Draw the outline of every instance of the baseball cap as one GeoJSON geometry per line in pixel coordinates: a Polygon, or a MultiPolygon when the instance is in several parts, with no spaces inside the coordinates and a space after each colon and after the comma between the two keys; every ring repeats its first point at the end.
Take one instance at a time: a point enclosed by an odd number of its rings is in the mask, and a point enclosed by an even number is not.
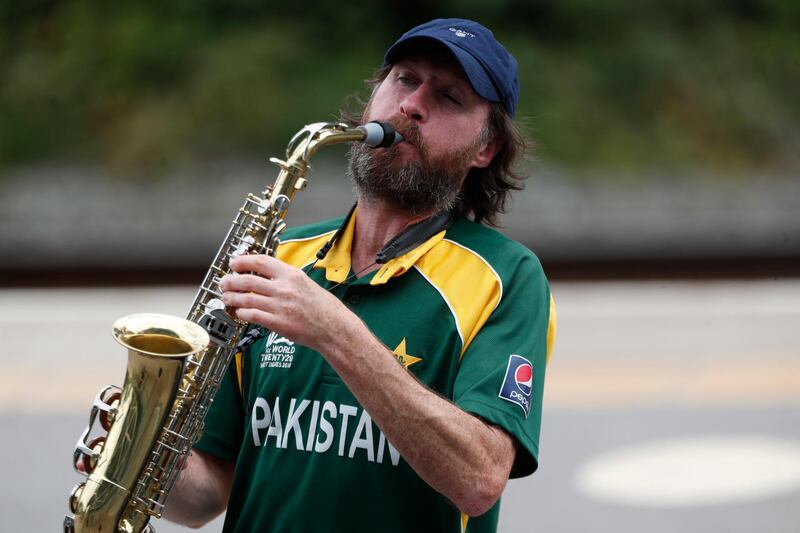
{"type": "Polygon", "coordinates": [[[418,26],[403,34],[386,52],[384,65],[392,64],[401,58],[409,43],[420,40],[429,39],[439,42],[447,48],[461,65],[472,87],[478,95],[489,101],[501,103],[510,116],[514,116],[518,102],[519,92],[518,65],[516,60],[494,37],[493,33],[487,28],[476,22],[466,19],[450,18],[448,19],[436,19],[418,26]]]}

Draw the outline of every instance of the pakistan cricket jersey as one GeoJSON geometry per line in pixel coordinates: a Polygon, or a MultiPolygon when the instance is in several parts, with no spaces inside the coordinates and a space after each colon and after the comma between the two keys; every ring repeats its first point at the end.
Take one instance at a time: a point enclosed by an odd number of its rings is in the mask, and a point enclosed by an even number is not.
{"type": "MultiPolygon", "coordinates": [[[[548,285],[538,260],[530,251],[495,231],[463,219],[360,279],[351,275],[350,256],[355,220],[351,218],[326,257],[312,266],[317,252],[334,235],[342,219],[287,231],[277,257],[308,272],[311,278],[343,301],[420,381],[468,412],[503,428],[520,443],[511,477],[525,476],[536,470],[545,366],[554,319],[548,285]]],[[[273,332],[266,331],[243,356],[241,365],[231,366],[207,418],[205,433],[197,448],[237,465],[224,530],[230,532],[484,532],[496,530],[500,502],[481,517],[469,518],[427,484],[407,464],[321,355],[273,332]]],[[[410,406],[394,405],[398,412],[410,406]]],[[[373,387],[383,386],[376,377],[373,387]]]]}

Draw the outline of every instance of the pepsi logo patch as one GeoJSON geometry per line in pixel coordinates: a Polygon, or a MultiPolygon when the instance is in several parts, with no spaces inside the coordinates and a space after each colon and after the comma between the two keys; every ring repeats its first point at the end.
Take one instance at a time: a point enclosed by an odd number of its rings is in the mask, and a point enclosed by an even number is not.
{"type": "Polygon", "coordinates": [[[531,362],[527,359],[515,354],[510,355],[506,373],[500,390],[499,397],[510,402],[517,404],[522,408],[527,419],[530,410],[533,378],[533,370],[531,362]]]}

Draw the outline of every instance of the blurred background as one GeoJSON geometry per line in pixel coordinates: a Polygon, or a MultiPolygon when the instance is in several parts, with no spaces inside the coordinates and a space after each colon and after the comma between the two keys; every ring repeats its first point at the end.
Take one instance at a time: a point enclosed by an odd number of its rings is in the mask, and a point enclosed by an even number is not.
{"type": "MultiPolygon", "coordinates": [[[[281,156],[291,135],[306,123],[333,120],[346,95],[360,92],[390,44],[409,27],[436,17],[464,16],[486,24],[518,59],[522,89],[518,117],[534,143],[527,190],[517,194],[501,230],[533,249],[545,265],[560,312],[559,338],[548,370],[540,472],[509,484],[501,520],[501,531],[795,531],[800,523],[800,153],[800,3],[789,1],[630,2],[467,0],[388,2],[120,1],[9,1],[0,3],[0,379],[0,468],[17,483],[0,490],[0,512],[10,520],[8,532],[58,529],[70,487],[79,480],[69,467],[72,444],[82,430],[95,389],[123,380],[124,354],[109,337],[110,324],[124,313],[144,311],[183,313],[245,194],[262,190],[278,174],[267,158],[281,156]]],[[[330,148],[315,158],[308,189],[292,205],[290,225],[343,214],[352,198],[341,148],[330,148]]]]}

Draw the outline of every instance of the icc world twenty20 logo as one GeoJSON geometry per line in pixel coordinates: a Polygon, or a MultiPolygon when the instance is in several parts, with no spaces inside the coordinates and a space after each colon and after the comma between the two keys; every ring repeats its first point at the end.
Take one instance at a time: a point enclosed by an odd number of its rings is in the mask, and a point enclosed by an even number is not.
{"type": "Polygon", "coordinates": [[[533,370],[531,362],[527,359],[515,354],[510,355],[506,373],[498,396],[503,399],[519,405],[523,410],[527,419],[530,409],[531,402],[533,375],[533,370]]]}

